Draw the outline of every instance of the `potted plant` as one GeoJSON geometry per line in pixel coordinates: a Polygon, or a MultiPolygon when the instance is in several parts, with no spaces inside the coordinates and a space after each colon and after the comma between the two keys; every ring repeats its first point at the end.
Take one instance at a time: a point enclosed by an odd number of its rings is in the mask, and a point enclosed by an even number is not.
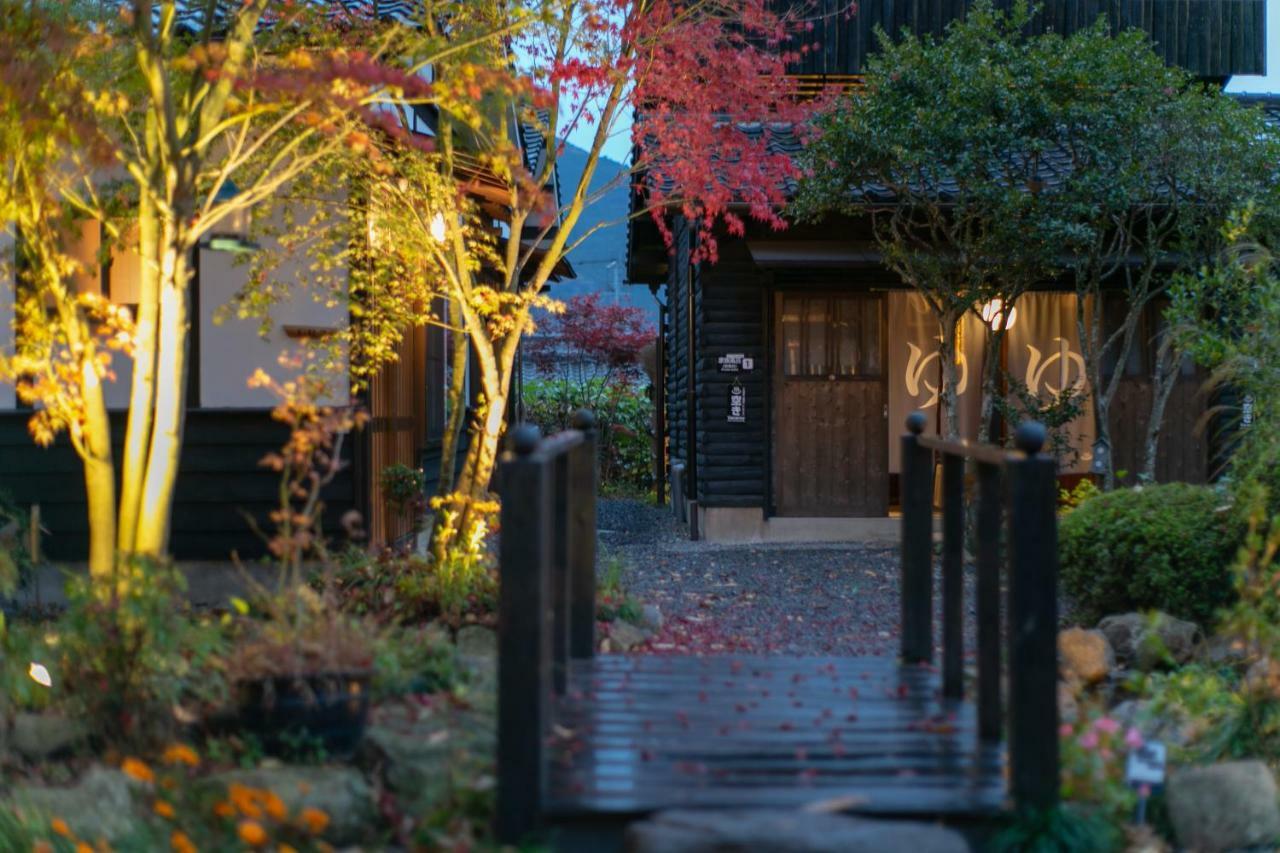
{"type": "Polygon", "coordinates": [[[243,574],[253,594],[253,605],[239,598],[231,601],[242,618],[239,633],[228,657],[227,674],[235,704],[237,726],[257,736],[266,751],[276,753],[318,744],[330,755],[349,754],[359,742],[367,722],[374,653],[371,632],[363,622],[343,614],[332,597],[327,568],[332,564],[321,528],[323,512],[322,491],[342,469],[341,449],[344,436],[362,420],[359,413],[315,404],[324,391],[320,380],[305,375],[281,385],[260,370],[252,382],[275,391],[282,401],[272,415],[290,428],[290,436],[279,453],[271,453],[260,463],[281,474],[280,505],[271,514],[275,535],[263,537],[281,572],[273,590],[243,574]],[[325,569],[319,590],[308,584],[303,572],[310,565],[325,569]]]}
{"type": "MultiPolygon", "coordinates": [[[[341,614],[328,598],[301,584],[254,603],[266,618],[246,619],[228,658],[227,673],[237,711],[236,722],[241,729],[256,736],[266,752],[277,754],[304,747],[321,746],[327,755],[342,756],[352,753],[363,735],[368,716],[375,647],[369,632],[361,622],[341,614]]],[[[240,602],[239,608],[249,613],[249,606],[240,602]]]]}

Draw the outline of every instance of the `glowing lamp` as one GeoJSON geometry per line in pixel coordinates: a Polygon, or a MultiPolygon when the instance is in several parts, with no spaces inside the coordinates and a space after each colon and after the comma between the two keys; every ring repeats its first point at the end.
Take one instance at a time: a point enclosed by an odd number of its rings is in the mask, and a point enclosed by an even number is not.
{"type": "Polygon", "coordinates": [[[51,675],[45,666],[35,662],[31,662],[29,667],[28,674],[32,680],[45,687],[51,687],[52,683],[51,675]]]}
{"type": "Polygon", "coordinates": [[[432,239],[438,243],[443,243],[447,235],[447,225],[443,214],[437,211],[432,217],[429,224],[429,232],[432,239]]]}
{"type": "Polygon", "coordinates": [[[992,328],[997,328],[1003,319],[1004,323],[1003,328],[1007,330],[1014,327],[1017,317],[1016,306],[1010,306],[1006,320],[1004,317],[1005,307],[1001,299],[996,298],[984,303],[981,307],[980,312],[983,322],[992,328]]]}

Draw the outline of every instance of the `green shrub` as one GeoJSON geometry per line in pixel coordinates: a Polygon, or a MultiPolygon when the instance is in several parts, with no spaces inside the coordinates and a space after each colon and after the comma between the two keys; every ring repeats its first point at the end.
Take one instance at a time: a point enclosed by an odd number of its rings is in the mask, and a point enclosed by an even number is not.
{"type": "Polygon", "coordinates": [[[1092,622],[1110,613],[1157,609],[1204,624],[1212,623],[1218,610],[1230,602],[1233,594],[1230,571],[1244,532],[1236,515],[1224,507],[1224,499],[1211,487],[1176,483],[1113,491],[1086,501],[1063,518],[1060,528],[1061,581],[1081,621],[1092,622]]]}
{"type": "Polygon", "coordinates": [[[562,378],[526,381],[524,392],[526,418],[538,426],[545,435],[569,428],[574,412],[585,407],[596,417],[600,464],[600,488],[606,493],[647,494],[653,487],[653,436],[654,414],[653,403],[643,388],[626,379],[607,380],[595,378],[580,382],[562,378]]]}

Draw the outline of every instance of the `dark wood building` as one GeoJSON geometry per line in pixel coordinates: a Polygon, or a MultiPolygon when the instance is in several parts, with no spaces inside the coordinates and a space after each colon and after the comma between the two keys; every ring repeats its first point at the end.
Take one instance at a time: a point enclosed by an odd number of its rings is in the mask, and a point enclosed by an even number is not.
{"type": "MultiPolygon", "coordinates": [[[[744,237],[718,236],[719,261],[713,265],[689,263],[695,230],[677,220],[671,251],[648,220],[634,219],[629,236],[629,281],[663,290],[664,411],[673,509],[701,535],[711,539],[842,538],[868,529],[853,519],[884,518],[896,501],[898,466],[895,440],[907,411],[937,408],[936,325],[913,294],[881,262],[866,221],[833,218],[819,224],[778,233],[749,226],[744,237]]],[[[1069,33],[1105,15],[1114,27],[1142,27],[1165,59],[1211,81],[1264,72],[1264,0],[1218,0],[1109,2],[1057,0],[1043,4],[1031,27],[1069,33]]],[[[872,45],[874,28],[939,34],[969,6],[966,0],[860,3],[856,15],[817,15],[820,50],[809,53],[794,73],[828,81],[856,78],[872,45]]],[[[1075,327],[1075,293],[1045,289],[1021,296],[1006,344],[1009,369],[1033,389],[1056,391],[1085,380],[1075,327]]],[[[1180,378],[1166,413],[1166,433],[1156,478],[1202,481],[1207,477],[1209,448],[1197,423],[1206,410],[1199,377],[1189,370],[1180,378]]],[[[1127,363],[1111,416],[1115,468],[1138,472],[1152,392],[1147,352],[1139,352],[1127,363]]],[[[970,316],[961,327],[961,418],[976,424],[983,342],[980,320],[970,316]]],[[[799,150],[784,128],[761,128],[775,148],[799,150]]],[[[1090,440],[1082,436],[1083,454],[1065,469],[1088,471],[1090,440]]],[[[841,0],[820,0],[824,11],[835,12],[841,0]]]]}

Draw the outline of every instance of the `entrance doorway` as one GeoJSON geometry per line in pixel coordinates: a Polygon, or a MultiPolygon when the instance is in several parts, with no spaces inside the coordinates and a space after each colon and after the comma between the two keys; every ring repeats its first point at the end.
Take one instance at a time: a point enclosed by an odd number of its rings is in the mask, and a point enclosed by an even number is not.
{"type": "Polygon", "coordinates": [[[775,294],[774,402],[772,480],[775,511],[780,516],[822,517],[826,516],[869,517],[886,515],[888,503],[888,433],[884,361],[884,301],[880,294],[788,293],[775,294]]]}

